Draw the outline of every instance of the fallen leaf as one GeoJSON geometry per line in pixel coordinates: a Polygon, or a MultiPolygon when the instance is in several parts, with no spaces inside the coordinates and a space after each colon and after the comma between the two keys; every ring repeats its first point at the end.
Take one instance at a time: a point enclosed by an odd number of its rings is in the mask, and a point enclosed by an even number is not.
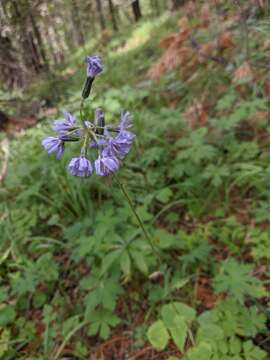
{"type": "Polygon", "coordinates": [[[247,61],[246,61],[234,72],[234,76],[233,81],[237,82],[244,81],[250,81],[253,77],[253,76],[252,72],[251,67],[247,61]]]}
{"type": "Polygon", "coordinates": [[[201,16],[203,23],[203,24],[206,28],[209,24],[210,22],[210,7],[208,3],[206,3],[202,6],[201,11],[201,16]]]}
{"type": "Polygon", "coordinates": [[[223,50],[226,49],[233,47],[234,45],[232,37],[232,33],[228,31],[226,31],[219,36],[217,46],[221,49],[223,50]]]}
{"type": "Polygon", "coordinates": [[[186,16],[182,17],[178,22],[178,25],[181,31],[185,31],[189,29],[189,21],[187,17],[188,16],[186,16]]]}
{"type": "Polygon", "coordinates": [[[192,105],[188,107],[184,114],[184,117],[187,121],[188,126],[192,129],[196,127],[196,126],[200,126],[204,125],[207,121],[208,117],[208,114],[204,107],[200,102],[197,101],[192,104],[192,105]]]}

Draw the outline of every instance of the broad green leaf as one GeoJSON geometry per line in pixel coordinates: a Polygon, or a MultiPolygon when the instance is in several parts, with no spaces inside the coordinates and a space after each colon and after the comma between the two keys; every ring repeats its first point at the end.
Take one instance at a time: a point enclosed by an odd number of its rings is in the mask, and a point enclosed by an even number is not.
{"type": "Polygon", "coordinates": [[[196,316],[196,312],[194,309],[183,303],[177,302],[172,302],[174,303],[170,303],[163,306],[161,312],[163,320],[170,323],[174,318],[176,316],[182,316],[185,320],[186,322],[190,322],[194,320],[196,316]]]}
{"type": "Polygon", "coordinates": [[[167,188],[164,188],[160,191],[158,193],[156,197],[160,202],[165,204],[169,201],[173,194],[172,190],[170,188],[166,187],[167,188]]]}
{"type": "Polygon", "coordinates": [[[204,324],[199,328],[197,336],[198,341],[203,340],[201,341],[206,340],[215,341],[222,340],[224,337],[224,333],[221,327],[218,326],[214,324],[204,324]]]}
{"type": "Polygon", "coordinates": [[[186,324],[185,318],[183,316],[179,316],[177,315],[169,325],[169,327],[166,322],[166,324],[173,339],[178,348],[181,352],[184,352],[184,350],[186,339],[188,332],[188,328],[186,324]]]}
{"type": "Polygon", "coordinates": [[[160,351],[165,349],[168,344],[169,338],[169,334],[163,322],[164,321],[158,320],[150,326],[147,332],[147,335],[148,339],[152,345],[155,349],[160,351]]]}
{"type": "Polygon", "coordinates": [[[201,342],[195,347],[190,349],[187,354],[187,359],[190,360],[211,360],[212,358],[212,349],[210,344],[206,342],[201,342]]]}

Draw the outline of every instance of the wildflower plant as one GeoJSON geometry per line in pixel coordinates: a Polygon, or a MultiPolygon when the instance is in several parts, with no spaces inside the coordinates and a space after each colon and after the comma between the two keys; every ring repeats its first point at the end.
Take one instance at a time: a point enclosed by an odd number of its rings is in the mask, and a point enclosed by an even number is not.
{"type": "Polygon", "coordinates": [[[94,120],[84,119],[83,114],[83,104],[85,99],[89,97],[94,80],[103,70],[103,65],[101,59],[97,56],[87,56],[86,60],[87,68],[86,70],[87,76],[82,94],[82,99],[80,109],[80,122],[70,113],[64,112],[64,119],[55,121],[52,129],[56,132],[56,136],[50,136],[43,140],[42,144],[49,154],[55,153],[56,159],[60,160],[62,158],[66,144],[73,141],[82,143],[80,154],[76,157],[72,158],[68,166],[68,169],[71,175],[79,177],[89,177],[94,173],[99,176],[108,176],[115,173],[120,168],[120,162],[130,152],[135,135],[129,130],[132,125],[131,114],[125,111],[121,113],[119,123],[116,125],[110,124],[106,125],[104,113],[101,108],[97,108],[95,112],[94,120]],[[89,156],[90,152],[97,155],[92,162],[89,156]]]}
{"type": "Polygon", "coordinates": [[[68,169],[71,175],[79,177],[89,177],[94,173],[98,176],[106,177],[112,175],[120,188],[137,220],[138,224],[153,252],[156,255],[160,265],[162,265],[162,261],[151,237],[145,227],[125,187],[115,174],[118,170],[121,162],[130,151],[135,137],[135,134],[130,131],[132,124],[131,114],[126,111],[122,111],[118,124],[110,124],[106,125],[104,112],[100,107],[95,110],[94,120],[85,119],[83,115],[83,106],[85,99],[89,97],[95,77],[103,72],[103,65],[100,56],[86,56],[86,73],[87,75],[82,93],[82,98],[80,106],[80,124],[74,115],[64,111],[64,119],[55,121],[53,125],[53,129],[56,133],[55,137],[50,136],[42,141],[42,145],[49,154],[55,153],[56,159],[60,160],[63,156],[66,143],[76,141],[82,143],[80,154],[69,162],[68,169]],[[95,155],[90,158],[90,153],[95,155]],[[95,156],[94,160],[91,159],[95,156]]]}

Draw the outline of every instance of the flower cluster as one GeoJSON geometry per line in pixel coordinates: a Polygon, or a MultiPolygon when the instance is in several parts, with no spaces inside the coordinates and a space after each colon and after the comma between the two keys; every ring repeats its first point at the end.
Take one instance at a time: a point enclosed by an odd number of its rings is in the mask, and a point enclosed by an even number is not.
{"type": "MultiPolygon", "coordinates": [[[[55,121],[53,125],[53,129],[58,135],[54,137],[50,136],[43,140],[42,144],[49,154],[55,153],[57,159],[60,160],[64,153],[65,145],[67,142],[78,141],[82,141],[81,155],[71,160],[68,166],[69,171],[72,175],[80,177],[90,177],[94,172],[99,176],[107,176],[116,172],[119,168],[120,162],[130,151],[135,135],[129,130],[132,125],[131,116],[129,112],[122,112],[118,125],[105,125],[105,117],[102,109],[98,108],[95,112],[94,122],[81,118],[81,123],[80,125],[74,115],[64,111],[64,119],[55,121]],[[97,156],[93,159],[95,153],[97,156]]],[[[100,58],[96,56],[91,57],[87,56],[87,79],[92,79],[92,83],[94,79],[103,69],[100,58]]],[[[89,90],[84,88],[82,98],[87,92],[91,90],[91,85],[89,90]]],[[[85,86],[87,86],[87,80],[85,86]]]]}

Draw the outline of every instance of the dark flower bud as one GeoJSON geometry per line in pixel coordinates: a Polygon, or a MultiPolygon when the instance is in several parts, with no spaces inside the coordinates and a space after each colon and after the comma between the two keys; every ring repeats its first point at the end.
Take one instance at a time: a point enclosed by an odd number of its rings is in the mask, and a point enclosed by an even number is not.
{"type": "Polygon", "coordinates": [[[101,108],[97,108],[95,112],[95,125],[97,126],[96,133],[100,135],[102,135],[104,134],[105,120],[103,110],[101,108]]]}
{"type": "Polygon", "coordinates": [[[87,79],[86,79],[82,93],[82,97],[85,99],[89,97],[92,86],[92,84],[94,80],[95,79],[91,77],[87,77],[87,79]]]}

